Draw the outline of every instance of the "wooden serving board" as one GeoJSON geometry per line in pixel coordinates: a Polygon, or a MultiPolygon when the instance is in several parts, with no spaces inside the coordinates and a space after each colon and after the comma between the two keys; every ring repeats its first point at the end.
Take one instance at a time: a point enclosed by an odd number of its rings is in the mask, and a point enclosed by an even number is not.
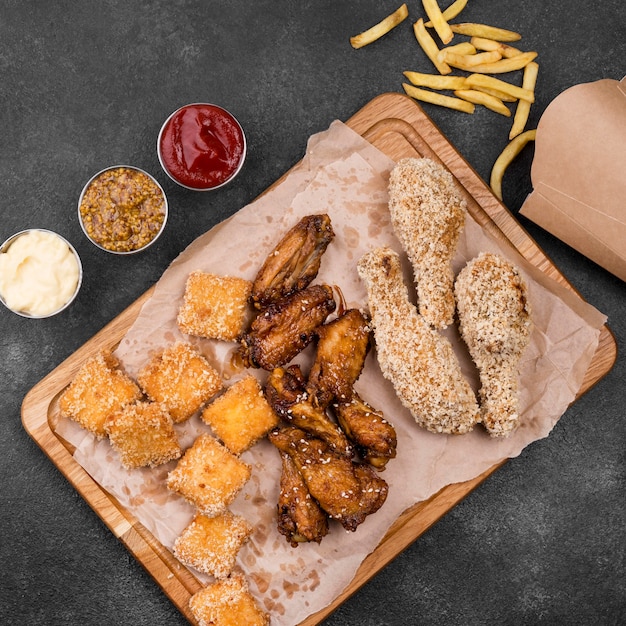
{"type": "MultiPolygon", "coordinates": [[[[72,457],[73,447],[54,431],[58,415],[57,400],[85,360],[104,348],[114,348],[129,329],[152,292],[151,288],[34,387],[25,397],[22,407],[22,421],[26,430],[115,535],[138,560],[191,623],[196,623],[188,608],[189,597],[203,586],[188,569],[180,565],[167,549],[114,498],[98,485],[72,457]]],[[[390,93],[378,96],[345,123],[394,160],[410,156],[427,156],[444,164],[463,188],[471,215],[501,242],[518,250],[527,260],[568,289],[575,290],[481,179],[448,141],[416,102],[403,95],[390,93]]],[[[327,607],[302,621],[300,626],[312,626],[319,623],[360,587],[505,462],[503,460],[473,480],[447,486],[429,499],[406,510],[394,523],[376,549],[362,563],[350,585],[327,607]]],[[[601,331],[599,346],[591,362],[578,395],[582,395],[612,369],[617,355],[617,345],[609,328],[605,325],[601,331]]]]}

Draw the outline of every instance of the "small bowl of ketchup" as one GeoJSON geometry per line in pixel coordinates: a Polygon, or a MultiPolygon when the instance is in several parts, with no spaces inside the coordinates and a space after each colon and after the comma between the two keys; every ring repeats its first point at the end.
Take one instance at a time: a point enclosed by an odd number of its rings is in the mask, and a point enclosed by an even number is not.
{"type": "Polygon", "coordinates": [[[234,179],[243,166],[246,154],[246,140],[242,127],[234,116],[222,107],[207,103],[194,103],[183,106],[172,113],[163,124],[157,139],[157,151],[160,164],[168,176],[179,185],[192,190],[207,191],[220,188],[234,179]]]}

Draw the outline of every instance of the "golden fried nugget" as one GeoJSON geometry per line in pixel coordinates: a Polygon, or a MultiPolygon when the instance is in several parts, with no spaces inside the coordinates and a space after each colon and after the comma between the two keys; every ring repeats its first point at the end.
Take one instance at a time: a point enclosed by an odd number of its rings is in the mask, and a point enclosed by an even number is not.
{"type": "Polygon", "coordinates": [[[243,574],[233,573],[230,577],[211,584],[197,592],[190,598],[189,605],[191,611],[200,626],[268,626],[270,622],[269,615],[262,611],[249,591],[249,586],[243,574]]]}
{"type": "Polygon", "coordinates": [[[202,414],[202,420],[211,427],[214,433],[232,453],[239,454],[247,449],[264,436],[279,423],[279,418],[268,403],[256,378],[251,374],[227,388],[229,389],[205,408],[202,414]]]}
{"type": "Polygon", "coordinates": [[[180,330],[187,334],[207,338],[212,338],[227,341],[235,341],[243,330],[246,323],[246,316],[252,283],[242,278],[216,275],[199,271],[193,271],[188,277],[185,290],[183,303],[178,313],[177,322],[180,330]]]}
{"type": "Polygon", "coordinates": [[[231,453],[211,435],[202,433],[179,461],[175,469],[168,473],[167,487],[183,496],[187,501],[196,506],[199,511],[210,517],[222,513],[235,498],[252,474],[250,466],[231,453]]]}
{"type": "Polygon", "coordinates": [[[174,554],[181,562],[202,572],[213,575],[217,578],[225,578],[230,574],[234,566],[237,555],[242,546],[248,539],[252,531],[252,526],[242,517],[226,510],[223,514],[213,517],[198,514],[177,539],[174,544],[174,554]]]}
{"type": "Polygon", "coordinates": [[[108,417],[105,423],[105,430],[109,436],[111,445],[119,452],[123,466],[128,469],[148,466],[153,467],[166,463],[181,456],[181,449],[169,414],[162,405],[158,403],[141,401],[127,406],[108,417]]]}
{"type": "Polygon", "coordinates": [[[98,438],[104,438],[106,434],[104,426],[107,417],[128,404],[140,399],[142,394],[136,383],[119,368],[119,361],[107,350],[100,352],[85,362],[59,400],[61,414],[75,421],[82,427],[90,431],[98,438]]]}
{"type": "Polygon", "coordinates": [[[166,407],[175,423],[179,423],[189,418],[218,392],[222,389],[223,383],[217,372],[201,354],[190,344],[179,342],[168,347],[153,357],[139,373],[137,379],[142,389],[151,400],[163,403],[166,407]]]}

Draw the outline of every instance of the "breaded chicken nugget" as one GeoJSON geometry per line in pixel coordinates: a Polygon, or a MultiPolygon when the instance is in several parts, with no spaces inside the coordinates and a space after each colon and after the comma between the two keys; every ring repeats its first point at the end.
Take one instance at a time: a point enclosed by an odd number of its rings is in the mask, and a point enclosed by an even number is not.
{"type": "Polygon", "coordinates": [[[181,495],[201,512],[210,517],[223,513],[251,476],[251,467],[233,454],[209,434],[200,434],[178,462],[176,468],[169,472],[166,483],[169,489],[181,495]]]}
{"type": "Polygon", "coordinates": [[[225,578],[230,574],[235,564],[237,555],[242,546],[248,539],[252,531],[252,527],[243,517],[236,515],[229,511],[211,518],[198,513],[192,521],[174,543],[174,555],[183,563],[207,574],[211,574],[217,578],[225,578]]]}
{"type": "Polygon", "coordinates": [[[249,448],[278,424],[279,418],[268,403],[256,378],[252,375],[248,375],[228,388],[225,393],[215,400],[204,409],[201,416],[203,421],[210,426],[215,434],[231,452],[238,455],[249,448]]]}
{"type": "Polygon", "coordinates": [[[171,418],[163,406],[158,403],[148,402],[136,402],[125,407],[108,418],[105,423],[105,429],[108,435],[112,447],[119,452],[122,465],[127,469],[149,466],[153,467],[163,464],[180,457],[181,451],[171,418]]]}
{"type": "Polygon", "coordinates": [[[244,329],[249,297],[252,283],[239,277],[221,276],[197,270],[191,273],[186,282],[183,303],[180,308],[177,318],[177,322],[181,331],[190,335],[227,341],[235,341],[244,329]]]}
{"type": "Polygon", "coordinates": [[[418,297],[419,312],[427,323],[438,329],[444,328],[453,323],[455,308],[453,289],[454,276],[451,261],[465,222],[466,204],[454,182],[452,175],[442,166],[427,158],[407,158],[398,162],[391,172],[389,184],[389,209],[394,230],[413,267],[418,297]]]}
{"type": "Polygon", "coordinates": [[[222,389],[223,383],[217,372],[200,352],[190,344],[179,342],[169,346],[151,358],[138,374],[137,379],[142,389],[152,401],[163,403],[167,408],[175,424],[188,419],[219,391],[222,389]]]}
{"type": "Polygon", "coordinates": [[[428,325],[409,301],[407,289],[403,281],[399,254],[388,248],[378,248],[364,255],[359,261],[357,267],[359,275],[366,285],[379,365],[383,374],[392,384],[400,400],[411,413],[420,426],[437,433],[460,434],[471,431],[478,419],[478,406],[473,391],[462,373],[456,356],[449,341],[428,325]]]}
{"type": "Polygon", "coordinates": [[[75,421],[82,427],[90,431],[98,438],[106,437],[105,424],[108,417],[128,404],[140,399],[141,392],[137,384],[119,368],[119,361],[107,349],[100,352],[85,362],[59,400],[61,414],[75,421]]]}
{"type": "Polygon", "coordinates": [[[260,609],[250,592],[248,584],[242,573],[234,572],[231,576],[211,584],[197,592],[190,598],[189,607],[199,626],[266,626],[270,625],[270,617],[260,609]]]}
{"type": "Polygon", "coordinates": [[[493,253],[483,253],[468,262],[456,279],[455,290],[461,334],[479,371],[481,386],[479,393],[482,423],[492,437],[507,437],[519,426],[518,368],[520,359],[530,339],[531,326],[530,309],[526,285],[517,268],[508,261],[493,253]]]}

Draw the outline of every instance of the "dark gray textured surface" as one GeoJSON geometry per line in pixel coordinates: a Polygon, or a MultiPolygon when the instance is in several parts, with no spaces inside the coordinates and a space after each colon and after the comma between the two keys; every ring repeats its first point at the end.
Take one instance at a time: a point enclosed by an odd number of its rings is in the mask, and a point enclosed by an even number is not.
{"type": "MultiPolygon", "coordinates": [[[[0,619],[4,624],[47,625],[182,624],[186,621],[21,428],[20,405],[27,391],[154,283],[173,258],[195,238],[254,198],[302,156],[308,137],[338,119],[345,120],[380,92],[401,90],[402,70],[432,71],[413,38],[408,22],[378,43],[355,52],[347,40],[396,8],[397,2],[184,1],[33,2],[2,0],[0,7],[0,215],[0,239],[29,226],[56,229],[79,249],[85,269],[84,286],[74,306],[56,318],[33,322],[0,310],[0,619]],[[81,187],[95,171],[115,163],[131,163],[156,174],[169,196],[172,214],[165,235],[145,255],[119,259],[98,251],[84,239],[74,215],[81,187]],[[245,128],[249,143],[248,161],[236,183],[210,196],[175,188],[160,170],[155,151],[156,136],[163,119],[179,105],[210,100],[231,109],[245,128]]],[[[617,624],[626,622],[625,522],[626,430],[624,418],[626,363],[622,356],[608,376],[569,409],[548,438],[534,444],[500,470],[359,591],[324,623],[334,625],[617,624]]],[[[626,70],[626,11],[622,2],[535,2],[470,0],[463,21],[484,21],[522,32],[522,47],[539,51],[540,74],[531,127],[554,96],[573,84],[605,78],[621,79],[626,70]]],[[[625,284],[522,218],[522,223],[586,299],[605,313],[620,346],[626,341],[625,284]]],[[[483,109],[472,117],[427,106],[423,107],[483,178],[488,179],[491,166],[505,143],[510,121],[483,109]]],[[[529,170],[533,150],[525,151],[505,179],[505,202],[516,213],[530,189],[529,170]]],[[[422,14],[420,2],[408,2],[412,19],[422,14]]]]}

